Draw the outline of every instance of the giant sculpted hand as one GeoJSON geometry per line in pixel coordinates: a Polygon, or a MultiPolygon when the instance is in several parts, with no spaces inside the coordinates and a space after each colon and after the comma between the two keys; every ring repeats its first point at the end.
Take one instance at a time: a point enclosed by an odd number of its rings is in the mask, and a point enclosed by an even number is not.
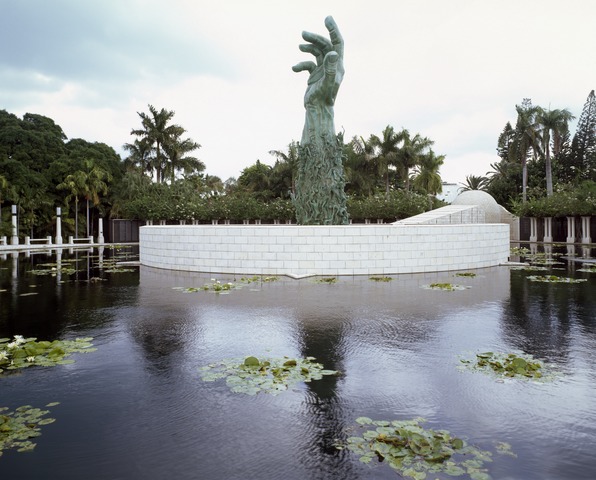
{"type": "Polygon", "coordinates": [[[344,51],[343,39],[333,18],[329,16],[324,20],[330,36],[330,40],[322,36],[308,32],[302,32],[303,39],[309,43],[300,45],[300,50],[313,55],[317,62],[309,61],[302,62],[292,67],[295,72],[309,71],[309,75],[304,101],[306,111],[304,129],[299,146],[298,165],[296,179],[296,193],[293,198],[298,224],[347,224],[349,220],[346,206],[345,185],[342,158],[342,146],[335,132],[333,108],[338,90],[344,75],[343,55],[344,51]]]}
{"type": "Polygon", "coordinates": [[[307,32],[302,33],[303,39],[309,43],[299,45],[301,51],[312,54],[316,58],[316,63],[312,61],[306,61],[299,63],[293,67],[294,72],[309,71],[309,76],[304,101],[306,112],[305,130],[303,136],[303,142],[312,141],[313,137],[325,136],[328,134],[335,135],[333,120],[333,107],[337,93],[345,72],[343,62],[344,44],[343,39],[333,18],[329,15],[325,20],[325,25],[329,32],[330,40],[320,35],[307,32]]]}

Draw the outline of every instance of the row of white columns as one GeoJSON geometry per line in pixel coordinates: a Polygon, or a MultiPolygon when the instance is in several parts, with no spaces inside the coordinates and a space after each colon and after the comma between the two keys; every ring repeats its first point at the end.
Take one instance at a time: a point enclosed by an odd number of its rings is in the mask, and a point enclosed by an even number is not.
{"type": "MultiPolygon", "coordinates": [[[[17,210],[17,205],[12,205],[11,209],[12,217],[12,226],[11,245],[19,245],[18,231],[17,210]]],[[[63,240],[61,226],[61,207],[56,207],[56,229],[55,244],[59,245],[63,244],[63,240]]],[[[98,243],[103,244],[105,241],[103,231],[103,218],[98,218],[98,243]]],[[[48,237],[48,243],[51,243],[51,237],[48,237]]],[[[69,237],[70,239],[74,237],[69,237]]]]}
{"type": "MultiPolygon", "coordinates": [[[[581,239],[580,243],[585,244],[592,244],[590,234],[590,216],[581,216],[581,239]]],[[[566,243],[576,243],[576,239],[575,235],[576,229],[576,217],[570,216],[567,219],[567,232],[566,243]]],[[[543,242],[553,242],[552,225],[552,217],[544,217],[544,235],[543,242]]],[[[538,218],[534,217],[530,217],[530,242],[538,242],[538,218]]]]}

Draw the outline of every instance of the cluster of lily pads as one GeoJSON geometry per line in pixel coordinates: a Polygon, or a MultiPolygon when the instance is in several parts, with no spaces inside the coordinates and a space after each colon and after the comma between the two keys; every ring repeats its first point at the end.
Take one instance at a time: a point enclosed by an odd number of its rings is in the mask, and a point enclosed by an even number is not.
{"type": "Polygon", "coordinates": [[[38,268],[30,270],[29,274],[30,273],[34,275],[43,276],[48,275],[55,276],[59,273],[63,275],[71,275],[77,272],[77,270],[75,267],[76,260],[72,259],[73,260],[63,260],[59,266],[57,263],[49,263],[39,264],[38,268]]]}
{"type": "MultiPolygon", "coordinates": [[[[26,405],[17,408],[13,411],[9,411],[8,407],[0,407],[0,456],[2,456],[4,450],[16,448],[18,452],[28,452],[33,450],[36,445],[30,439],[41,435],[40,431],[40,427],[54,422],[56,420],[48,417],[44,418],[49,412],[48,410],[43,410],[26,405]]],[[[52,407],[58,405],[60,402],[52,402],[45,407],[52,407]]]]}
{"type": "Polygon", "coordinates": [[[370,276],[369,279],[376,282],[388,282],[392,281],[392,278],[387,276],[370,276]]]}
{"type": "Polygon", "coordinates": [[[535,276],[528,276],[527,279],[533,282],[550,283],[579,283],[586,282],[588,279],[577,279],[566,277],[561,277],[554,275],[539,275],[535,276]]]}
{"type": "Polygon", "coordinates": [[[256,282],[267,283],[273,282],[279,280],[279,277],[275,276],[255,276],[251,277],[242,277],[239,282],[223,282],[219,280],[213,279],[208,283],[205,284],[201,287],[171,287],[175,290],[181,291],[184,293],[195,293],[201,291],[209,291],[217,293],[228,293],[232,290],[241,288],[245,284],[251,284],[256,282]]]}
{"type": "Polygon", "coordinates": [[[5,370],[14,370],[34,366],[51,366],[69,364],[74,363],[74,361],[66,358],[73,353],[95,352],[96,348],[92,348],[91,338],[80,338],[73,340],[37,341],[36,337],[26,338],[20,335],[15,335],[13,339],[5,338],[0,338],[0,374],[5,370]]]}
{"type": "Polygon", "coordinates": [[[586,263],[581,267],[583,268],[578,269],[578,271],[585,272],[596,273],[596,263],[586,263]]]}
{"type": "MultiPolygon", "coordinates": [[[[74,363],[74,361],[66,358],[73,353],[85,353],[95,351],[92,345],[90,337],[71,340],[39,341],[34,337],[26,338],[21,335],[15,335],[13,339],[5,338],[0,338],[0,374],[7,370],[15,370],[35,366],[54,366],[74,363]]],[[[27,452],[33,450],[36,445],[30,439],[41,435],[40,427],[54,422],[56,419],[44,417],[49,411],[26,405],[17,408],[13,411],[9,411],[8,407],[0,407],[0,457],[4,450],[16,448],[18,452],[27,452]]],[[[58,401],[45,406],[50,407],[58,405],[58,401]]]]}
{"type": "MultiPolygon", "coordinates": [[[[492,461],[492,453],[478,449],[460,438],[451,435],[449,431],[426,429],[420,425],[426,420],[419,418],[410,420],[376,421],[366,417],[361,417],[355,420],[364,430],[361,436],[350,436],[346,443],[338,445],[339,449],[347,448],[358,455],[361,462],[367,464],[375,460],[386,463],[403,477],[418,480],[426,479],[428,475],[445,474],[451,476],[467,475],[474,480],[489,480],[490,477],[484,464],[492,461]]],[[[502,453],[511,453],[509,444],[500,443],[496,451],[502,453]]]]}
{"type": "Polygon", "coordinates": [[[338,375],[337,371],[324,369],[322,364],[314,362],[315,357],[297,358],[269,358],[259,359],[253,355],[242,359],[228,359],[205,366],[200,369],[202,380],[210,382],[225,378],[227,385],[232,392],[253,395],[261,392],[276,395],[301,382],[308,382],[321,379],[324,375],[338,375]]]}
{"type": "Polygon", "coordinates": [[[472,370],[495,375],[500,378],[521,378],[537,380],[540,379],[552,379],[556,376],[554,370],[550,368],[543,362],[527,354],[504,353],[492,352],[483,352],[475,355],[476,358],[471,360],[464,358],[460,359],[463,367],[472,370]]]}
{"type": "Polygon", "coordinates": [[[316,280],[315,281],[316,283],[323,284],[333,284],[337,282],[337,278],[335,277],[323,277],[316,280]]]}
{"type": "Polygon", "coordinates": [[[432,283],[428,285],[422,285],[422,288],[426,289],[437,290],[453,291],[460,290],[465,290],[471,287],[469,287],[461,285],[449,283],[432,283]]]}

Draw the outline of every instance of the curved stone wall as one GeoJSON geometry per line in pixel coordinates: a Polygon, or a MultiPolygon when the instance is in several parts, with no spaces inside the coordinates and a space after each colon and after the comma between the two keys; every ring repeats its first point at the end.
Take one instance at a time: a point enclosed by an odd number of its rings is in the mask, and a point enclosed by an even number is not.
{"type": "Polygon", "coordinates": [[[507,261],[509,254],[509,224],[407,225],[370,225],[307,226],[285,225],[215,225],[145,226],[140,228],[140,261],[142,265],[173,270],[251,275],[286,275],[294,277],[317,275],[379,275],[473,269],[494,266],[507,261]]]}

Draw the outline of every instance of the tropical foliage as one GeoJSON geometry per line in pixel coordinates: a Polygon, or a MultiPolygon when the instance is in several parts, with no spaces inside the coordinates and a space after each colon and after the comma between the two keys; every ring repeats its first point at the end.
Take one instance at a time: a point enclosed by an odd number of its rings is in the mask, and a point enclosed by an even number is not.
{"type": "MultiPolygon", "coordinates": [[[[517,118],[514,128],[509,121],[497,139],[497,152],[501,160],[490,167],[494,169],[485,176],[485,189],[501,204],[522,214],[527,214],[519,204],[536,201],[543,202],[551,208],[563,201],[559,199],[548,202],[544,198],[556,196],[562,192],[568,197],[580,197],[586,181],[596,181],[596,99],[592,90],[587,99],[577,125],[577,129],[572,141],[568,125],[575,118],[568,108],[545,108],[532,104],[531,99],[524,99],[521,104],[515,107],[517,118]]],[[[588,206],[587,208],[558,210],[559,215],[578,215],[587,210],[589,215],[596,212],[588,206]]],[[[527,207],[528,210],[542,210],[542,206],[527,207]]]]}

